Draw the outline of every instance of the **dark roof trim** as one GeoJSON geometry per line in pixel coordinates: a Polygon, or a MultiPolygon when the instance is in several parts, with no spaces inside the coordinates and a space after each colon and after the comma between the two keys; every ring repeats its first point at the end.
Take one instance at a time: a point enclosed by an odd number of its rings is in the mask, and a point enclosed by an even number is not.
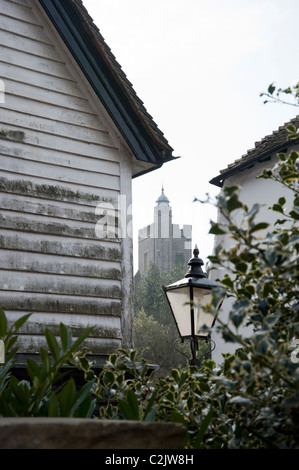
{"type": "Polygon", "coordinates": [[[42,6],[65,43],[96,93],[129,146],[137,160],[151,163],[155,168],[149,167],[149,171],[161,166],[165,162],[174,159],[171,147],[165,145],[164,149],[159,148],[155,143],[130,105],[124,92],[115,79],[101,55],[91,40],[84,27],[82,21],[70,0],[38,0],[42,6]]]}
{"type": "Polygon", "coordinates": [[[240,172],[252,167],[257,163],[269,160],[275,155],[280,152],[286,152],[291,145],[298,144],[299,137],[294,139],[288,140],[288,132],[287,128],[290,124],[298,130],[299,128],[299,117],[297,117],[280,127],[270,135],[266,136],[260,141],[255,143],[255,148],[251,149],[244,155],[231,164],[228,165],[226,169],[221,170],[219,175],[210,180],[210,183],[220,187],[222,187],[226,179],[240,172]]]}
{"type": "Polygon", "coordinates": [[[230,169],[224,170],[221,174],[214,178],[209,181],[209,183],[219,187],[223,186],[225,180],[234,175],[240,172],[253,167],[257,163],[263,162],[271,159],[271,157],[280,152],[287,152],[287,145],[285,142],[284,144],[263,153],[255,157],[254,159],[246,160],[238,165],[230,169]]]}

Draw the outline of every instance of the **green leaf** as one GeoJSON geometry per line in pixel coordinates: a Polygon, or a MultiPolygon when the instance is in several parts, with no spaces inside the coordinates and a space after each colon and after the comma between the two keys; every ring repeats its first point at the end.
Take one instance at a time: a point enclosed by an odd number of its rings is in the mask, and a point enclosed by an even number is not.
{"type": "Polygon", "coordinates": [[[86,398],[90,396],[92,389],[94,385],[95,381],[94,380],[89,382],[88,382],[81,388],[79,393],[78,393],[72,406],[69,412],[70,416],[74,415],[74,414],[80,406],[86,399],[86,398]]]}
{"type": "Polygon", "coordinates": [[[207,414],[203,419],[200,426],[198,433],[194,442],[194,448],[196,449],[202,447],[202,444],[204,435],[206,432],[211,421],[213,416],[213,412],[212,408],[210,408],[208,413],[207,414]]]}
{"type": "Polygon", "coordinates": [[[263,170],[263,171],[260,175],[255,178],[259,179],[268,179],[272,177],[272,171],[270,170],[263,170]]]}
{"type": "Polygon", "coordinates": [[[179,423],[183,425],[188,428],[188,423],[182,414],[177,411],[172,411],[170,417],[170,421],[175,423],[179,423]]]}
{"type": "Polygon", "coordinates": [[[250,222],[252,222],[259,211],[261,207],[261,205],[257,203],[255,204],[254,204],[248,213],[248,216],[247,216],[250,222]]]}
{"type": "Polygon", "coordinates": [[[26,408],[29,408],[30,402],[30,396],[31,396],[29,383],[25,381],[22,381],[17,383],[13,381],[11,381],[10,386],[11,384],[12,391],[20,404],[26,408]]]}
{"type": "Polygon", "coordinates": [[[280,234],[279,233],[278,239],[284,247],[285,246],[289,243],[290,238],[288,233],[285,231],[280,234]]]}
{"type": "Polygon", "coordinates": [[[249,294],[247,295],[251,298],[255,293],[255,290],[254,286],[250,285],[248,285],[245,287],[245,291],[249,294]]]}
{"type": "Polygon", "coordinates": [[[126,396],[128,403],[131,408],[131,409],[134,414],[136,419],[140,419],[140,413],[141,409],[139,406],[138,400],[136,395],[134,391],[130,389],[128,389],[126,396]]]}
{"type": "Polygon", "coordinates": [[[230,213],[231,212],[239,208],[242,208],[243,206],[243,205],[240,201],[237,195],[234,195],[228,200],[227,205],[227,209],[230,213]]]}
{"type": "Polygon", "coordinates": [[[246,317],[247,316],[247,312],[246,311],[236,312],[232,311],[231,313],[230,311],[230,319],[236,328],[240,328],[239,327],[242,323],[246,317]]]}
{"type": "Polygon", "coordinates": [[[269,310],[269,306],[268,302],[264,299],[259,299],[258,304],[258,308],[262,313],[265,317],[266,316],[269,310]]]}
{"type": "Polygon", "coordinates": [[[171,374],[173,378],[177,384],[180,382],[180,378],[179,371],[176,369],[172,369],[171,374]]]}
{"type": "Polygon", "coordinates": [[[49,401],[48,402],[48,417],[58,417],[59,415],[59,409],[58,400],[57,396],[53,393],[50,397],[49,401]]]}
{"type": "Polygon", "coordinates": [[[236,266],[236,270],[244,274],[246,273],[248,267],[246,263],[244,262],[239,262],[234,266],[236,266]]]}
{"type": "Polygon", "coordinates": [[[257,231],[262,230],[263,230],[269,227],[269,224],[265,222],[260,222],[262,223],[259,223],[253,226],[250,230],[250,232],[251,234],[257,231]]]}
{"type": "Polygon", "coordinates": [[[219,224],[215,223],[211,226],[211,227],[209,231],[210,234],[217,235],[221,235],[226,233],[226,231],[225,231],[221,228],[219,224]]]}
{"type": "Polygon", "coordinates": [[[62,323],[60,323],[60,334],[63,352],[66,353],[67,351],[70,347],[71,346],[72,334],[71,330],[70,330],[62,323]]]}
{"type": "Polygon", "coordinates": [[[283,214],[284,213],[283,209],[281,205],[276,203],[277,204],[275,204],[270,208],[274,211],[279,212],[283,214]]]}
{"type": "Polygon", "coordinates": [[[7,331],[7,319],[5,314],[3,310],[1,308],[0,311],[0,338],[4,339],[6,335],[7,331]]]}
{"type": "Polygon", "coordinates": [[[132,420],[142,420],[142,408],[139,406],[137,397],[133,390],[129,389],[128,388],[126,395],[126,400],[120,399],[118,399],[118,403],[119,407],[125,418],[125,419],[132,420]]]}
{"type": "Polygon", "coordinates": [[[204,392],[208,392],[210,391],[210,387],[208,383],[206,381],[202,380],[201,379],[199,386],[201,391],[204,392]]]}
{"type": "Polygon", "coordinates": [[[58,361],[60,357],[60,349],[57,341],[55,336],[52,331],[47,328],[46,327],[45,333],[46,339],[51,353],[55,361],[58,361]]]}
{"type": "Polygon", "coordinates": [[[115,377],[112,371],[108,370],[104,372],[103,378],[103,382],[104,382],[106,386],[110,386],[110,387],[114,384],[115,380],[115,377]]]}
{"type": "Polygon", "coordinates": [[[286,161],[287,157],[285,153],[279,153],[278,156],[281,162],[286,161]]]}
{"type": "Polygon", "coordinates": [[[89,335],[94,328],[95,327],[91,327],[87,329],[86,329],[78,339],[77,337],[77,339],[70,348],[69,351],[71,353],[76,351],[79,347],[85,340],[89,335]]]}
{"type": "Polygon", "coordinates": [[[299,211],[295,210],[291,210],[289,215],[295,220],[299,220],[299,211]]]}
{"type": "Polygon", "coordinates": [[[23,326],[23,325],[28,319],[32,314],[31,313],[26,315],[25,315],[18,319],[14,324],[15,331],[16,330],[17,330],[23,326]]]}
{"type": "MultiPolygon", "coordinates": [[[[289,156],[289,161],[292,165],[296,165],[295,164],[299,157],[299,152],[293,151],[292,151],[289,156]]],[[[298,132],[297,129],[296,132],[298,132]]]]}
{"type": "Polygon", "coordinates": [[[131,361],[134,362],[136,357],[137,352],[136,350],[132,350],[131,352],[130,350],[130,356],[129,356],[131,361]]]}
{"type": "Polygon", "coordinates": [[[58,399],[60,407],[60,416],[64,417],[68,417],[71,416],[71,411],[76,395],[75,387],[75,383],[73,378],[70,378],[66,385],[64,386],[62,390],[58,395],[58,399]]]}
{"type": "Polygon", "coordinates": [[[258,345],[258,351],[260,354],[265,355],[269,354],[269,344],[266,340],[262,340],[258,345]]]}
{"type": "Polygon", "coordinates": [[[154,419],[157,408],[157,406],[154,406],[154,403],[159,390],[157,386],[152,394],[147,406],[144,412],[144,420],[147,421],[153,421],[154,419]]]}
{"type": "Polygon", "coordinates": [[[278,202],[282,207],[286,202],[286,198],[284,197],[280,197],[278,201],[278,202]]]}
{"type": "Polygon", "coordinates": [[[40,348],[40,355],[42,363],[41,372],[41,377],[45,379],[46,378],[47,378],[51,371],[51,363],[50,358],[48,354],[45,350],[44,348],[40,348]]]}
{"type": "Polygon", "coordinates": [[[227,273],[221,281],[221,283],[228,287],[232,289],[234,289],[234,283],[231,279],[227,273]]]}
{"type": "Polygon", "coordinates": [[[271,83],[268,88],[268,90],[267,90],[269,94],[273,95],[274,92],[276,88],[274,85],[274,83],[271,83]]]}
{"type": "Polygon", "coordinates": [[[229,196],[233,195],[234,193],[240,189],[240,186],[234,185],[232,186],[228,186],[223,189],[226,195],[229,196]]]}
{"type": "Polygon", "coordinates": [[[26,368],[30,378],[34,384],[34,381],[35,383],[37,378],[39,382],[41,379],[41,369],[37,362],[30,358],[28,358],[27,361],[27,366],[26,368]]]}
{"type": "Polygon", "coordinates": [[[282,170],[281,173],[282,180],[283,182],[287,182],[296,181],[298,178],[298,174],[295,170],[289,169],[284,169],[286,170],[282,170]]]}
{"type": "Polygon", "coordinates": [[[292,124],[289,124],[287,127],[287,131],[292,133],[296,133],[297,131],[296,127],[292,124]]]}

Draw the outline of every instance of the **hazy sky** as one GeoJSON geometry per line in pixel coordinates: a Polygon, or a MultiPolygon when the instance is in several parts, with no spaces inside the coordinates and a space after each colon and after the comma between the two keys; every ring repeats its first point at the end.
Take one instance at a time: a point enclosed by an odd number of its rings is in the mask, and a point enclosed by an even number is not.
{"type": "MultiPolygon", "coordinates": [[[[212,206],[204,206],[193,202],[194,197],[203,198],[206,193],[217,194],[218,190],[208,182],[211,178],[218,175],[219,171],[254,147],[255,143],[295,116],[298,111],[295,107],[270,104],[265,105],[259,95],[272,81],[284,88],[299,81],[299,47],[298,34],[299,0],[84,0],[85,5],[138,95],[174,150],[174,155],[182,158],[166,164],[161,169],[133,180],[134,226],[135,232],[153,221],[153,209],[163,183],[172,207],[174,223],[193,225],[193,242],[198,244],[202,258],[210,255],[213,245],[213,237],[208,235],[210,218],[215,218],[215,211],[212,206]]],[[[137,239],[135,234],[135,270],[137,265],[137,239]]]]}

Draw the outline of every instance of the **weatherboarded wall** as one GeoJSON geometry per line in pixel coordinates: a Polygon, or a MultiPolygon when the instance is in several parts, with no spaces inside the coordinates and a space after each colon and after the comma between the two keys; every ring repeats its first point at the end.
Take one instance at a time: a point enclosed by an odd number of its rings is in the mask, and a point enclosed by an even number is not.
{"type": "Polygon", "coordinates": [[[125,195],[127,204],[131,203],[131,159],[117,135],[102,106],[89,87],[37,2],[26,0],[0,0],[0,77],[5,90],[4,103],[0,103],[0,155],[1,163],[0,186],[1,209],[0,260],[0,306],[7,312],[10,322],[31,311],[33,316],[24,326],[19,341],[22,353],[35,354],[43,342],[43,330],[48,327],[57,332],[61,321],[72,328],[75,336],[88,326],[94,326],[94,330],[87,343],[91,354],[106,355],[124,343],[130,343],[131,243],[128,239],[97,237],[94,229],[99,216],[95,212],[98,205],[104,202],[116,205],[120,194],[125,195]]]}

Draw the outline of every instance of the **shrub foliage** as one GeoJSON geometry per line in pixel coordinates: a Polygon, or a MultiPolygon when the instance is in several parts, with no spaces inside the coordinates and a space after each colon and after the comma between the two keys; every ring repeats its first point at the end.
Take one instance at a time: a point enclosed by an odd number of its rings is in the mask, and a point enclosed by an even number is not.
{"type": "Polygon", "coordinates": [[[229,234],[235,242],[234,248],[226,249],[219,245],[210,259],[213,266],[224,267],[226,273],[221,281],[223,286],[214,292],[209,311],[215,314],[219,301],[232,296],[232,306],[227,323],[218,317],[217,328],[226,340],[236,347],[235,353],[224,355],[222,366],[218,366],[211,360],[203,361],[201,368],[192,366],[180,371],[173,369],[169,376],[153,381],[153,372],[144,360],[137,360],[136,351],[121,350],[111,355],[100,374],[96,376],[84,350],[77,352],[89,332],[74,342],[68,327],[60,326],[60,342],[46,329],[47,348],[40,351],[41,364],[29,359],[27,365],[30,381],[17,381],[11,373],[15,352],[14,347],[18,330],[26,320],[26,315],[9,329],[4,312],[0,311],[0,336],[6,343],[6,361],[0,368],[0,416],[69,416],[150,421],[170,421],[182,423],[186,428],[186,448],[269,448],[298,448],[299,422],[299,359],[297,355],[299,338],[298,291],[298,230],[299,208],[298,181],[298,152],[291,152],[289,156],[280,153],[278,166],[261,174],[261,178],[270,178],[289,188],[293,198],[291,205],[281,196],[271,208],[278,216],[274,227],[256,219],[260,206],[256,204],[250,208],[240,201],[237,187],[224,188],[218,199],[218,207],[226,223],[211,223],[211,234],[229,234]],[[78,368],[84,373],[86,384],[77,392],[72,377],[62,377],[64,364],[78,368]],[[242,336],[239,328],[244,325],[251,326],[251,336],[242,336]],[[242,224],[234,222],[235,210],[243,214],[242,224]]]}

